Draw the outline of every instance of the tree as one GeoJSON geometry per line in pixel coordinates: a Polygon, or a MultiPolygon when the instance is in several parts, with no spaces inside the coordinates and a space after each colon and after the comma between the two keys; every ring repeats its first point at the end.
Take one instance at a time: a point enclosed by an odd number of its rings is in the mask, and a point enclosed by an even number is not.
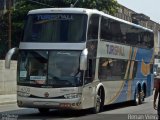
{"type": "MultiPolygon", "coordinates": [[[[84,3],[83,0],[79,0],[75,6],[77,7],[88,8],[93,9],[97,9],[101,11],[105,11],[106,13],[106,11],[111,14],[114,15],[117,11],[119,7],[119,5],[116,0],[84,0],[84,3]]],[[[72,4],[76,1],[74,0],[66,0],[66,5],[65,7],[70,5],[72,2],[72,4]]]]}
{"type": "Polygon", "coordinates": [[[117,1],[115,0],[77,0],[79,1],[75,0],[38,0],[36,1],[41,1],[41,2],[49,5],[55,7],[70,7],[71,4],[78,3],[74,6],[77,7],[88,8],[93,9],[97,9],[101,11],[108,11],[108,13],[112,14],[113,16],[115,12],[116,13],[119,7],[119,5],[117,1]]]}
{"type": "Polygon", "coordinates": [[[5,53],[6,53],[8,49],[7,50],[8,46],[7,48],[8,45],[7,36],[8,33],[7,28],[8,26],[6,22],[8,20],[4,19],[8,17],[6,16],[4,17],[0,17],[0,59],[4,59],[5,55],[5,53]]]}
{"type": "Polygon", "coordinates": [[[33,4],[30,2],[28,1],[30,0],[20,0],[18,1],[17,2],[15,7],[16,8],[11,11],[13,11],[12,14],[12,46],[16,47],[20,44],[19,43],[23,36],[23,31],[25,20],[26,17],[29,10],[36,9],[44,7],[45,6],[42,6],[38,4],[33,4]]]}

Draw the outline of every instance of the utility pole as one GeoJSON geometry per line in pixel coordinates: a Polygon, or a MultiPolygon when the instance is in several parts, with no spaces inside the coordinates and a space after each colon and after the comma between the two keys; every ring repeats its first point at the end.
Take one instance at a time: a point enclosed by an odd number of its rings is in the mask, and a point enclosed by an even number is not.
{"type": "Polygon", "coordinates": [[[11,0],[8,0],[8,49],[11,49],[11,41],[12,43],[11,38],[11,28],[12,30],[11,25],[11,0]]]}

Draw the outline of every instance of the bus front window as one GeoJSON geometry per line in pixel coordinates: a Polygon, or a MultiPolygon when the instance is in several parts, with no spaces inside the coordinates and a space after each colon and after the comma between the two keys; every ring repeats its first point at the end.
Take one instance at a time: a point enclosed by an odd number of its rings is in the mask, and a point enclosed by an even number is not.
{"type": "Polygon", "coordinates": [[[79,69],[79,63],[80,51],[21,51],[20,54],[19,59],[18,76],[18,84],[41,85],[46,86],[44,85],[49,85],[55,87],[73,87],[77,86],[82,85],[81,75],[79,69]]]}
{"type": "Polygon", "coordinates": [[[21,82],[27,83],[40,84],[45,84],[47,79],[47,63],[48,61],[47,52],[41,51],[36,51],[32,52],[21,52],[21,57],[20,55],[21,61],[20,59],[19,76],[20,77],[19,80],[21,82]]]}
{"type": "Polygon", "coordinates": [[[26,42],[53,42],[53,43],[57,42],[62,43],[62,42],[71,43],[84,42],[86,37],[85,38],[86,34],[87,15],[81,14],[68,14],[61,13],[57,14],[35,14],[29,15],[27,21],[24,33],[24,36],[23,41],[26,42]]]}
{"type": "Polygon", "coordinates": [[[54,84],[56,86],[76,86],[81,84],[80,77],[79,64],[79,60],[80,52],[76,51],[52,51],[54,52],[50,52],[49,58],[48,69],[48,83],[50,84],[54,84]]]}

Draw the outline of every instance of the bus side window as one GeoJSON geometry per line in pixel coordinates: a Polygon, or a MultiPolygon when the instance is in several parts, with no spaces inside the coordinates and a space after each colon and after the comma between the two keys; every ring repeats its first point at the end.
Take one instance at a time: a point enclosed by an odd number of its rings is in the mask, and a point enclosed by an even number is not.
{"type": "Polygon", "coordinates": [[[99,20],[99,15],[94,14],[94,16],[93,14],[90,18],[88,30],[88,38],[86,39],[90,40],[94,40],[92,39],[98,40],[98,34],[99,20]]]}
{"type": "Polygon", "coordinates": [[[110,24],[111,26],[110,22],[112,22],[107,18],[102,17],[101,24],[101,28],[100,39],[105,40],[110,40],[111,42],[112,38],[112,34],[110,28],[110,24]]]}
{"type": "Polygon", "coordinates": [[[109,64],[109,59],[105,58],[100,58],[99,63],[99,69],[98,76],[100,80],[107,80],[109,76],[111,79],[112,73],[112,65],[114,64],[110,63],[109,64]]]}

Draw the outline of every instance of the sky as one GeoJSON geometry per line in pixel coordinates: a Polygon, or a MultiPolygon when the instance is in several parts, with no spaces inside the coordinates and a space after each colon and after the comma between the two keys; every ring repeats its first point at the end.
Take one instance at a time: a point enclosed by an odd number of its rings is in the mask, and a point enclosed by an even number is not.
{"type": "Polygon", "coordinates": [[[138,13],[142,13],[150,17],[150,19],[158,23],[160,23],[160,0],[117,0],[118,3],[121,4],[126,7],[138,13]]]}

